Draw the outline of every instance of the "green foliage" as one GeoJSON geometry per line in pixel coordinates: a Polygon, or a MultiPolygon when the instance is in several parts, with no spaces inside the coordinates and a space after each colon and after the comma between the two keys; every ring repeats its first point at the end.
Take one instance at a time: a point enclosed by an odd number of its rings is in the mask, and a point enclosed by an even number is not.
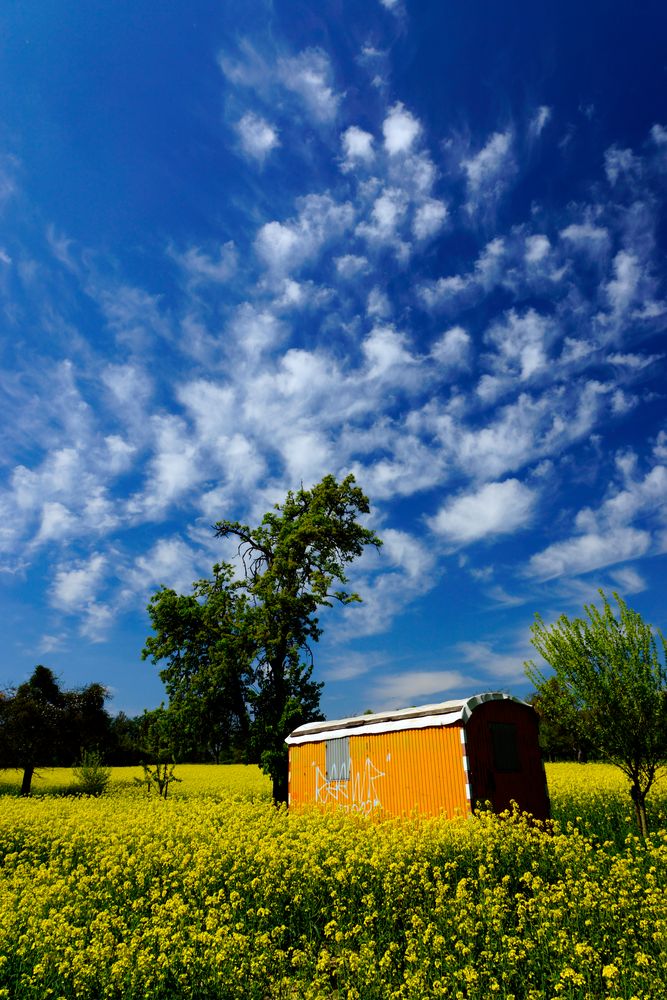
{"type": "Polygon", "coordinates": [[[106,792],[111,776],[111,768],[104,766],[102,755],[97,749],[86,750],[82,749],[80,763],[73,769],[73,773],[78,782],[82,793],[98,797],[106,792]]]}
{"type": "Polygon", "coordinates": [[[139,743],[142,762],[149,761],[161,763],[174,762],[177,755],[178,732],[175,716],[162,704],[160,707],[151,711],[145,710],[139,721],[139,743]]]}
{"type": "Polygon", "coordinates": [[[591,742],[587,735],[590,724],[585,711],[577,709],[568,693],[556,676],[550,676],[544,683],[529,699],[540,717],[540,745],[545,758],[552,761],[561,760],[583,762],[588,759],[592,751],[591,742]]]}
{"type": "Polygon", "coordinates": [[[192,595],[179,595],[169,588],[162,588],[151,598],[148,609],[155,635],[148,637],[142,654],[144,659],[150,656],[155,663],[166,659],[167,665],[159,672],[169,697],[169,707],[182,756],[193,760],[203,748],[207,757],[217,763],[224,759],[242,759],[247,748],[250,722],[245,692],[252,680],[251,664],[253,652],[243,627],[246,613],[246,597],[234,586],[231,567],[225,564],[213,566],[213,578],[195,581],[192,595]]]}
{"type": "Polygon", "coordinates": [[[535,685],[539,696],[547,699],[551,712],[567,720],[577,716],[587,738],[600,758],[617,766],[628,778],[640,833],[647,834],[646,797],[667,754],[667,645],[661,633],[656,634],[663,652],[661,656],[653,629],[615,593],[617,616],[601,590],[602,610],[593,605],[585,606],[586,619],[569,619],[562,614],[554,625],[546,626],[538,614],[531,629],[533,645],[554,671],[557,684],[553,685],[532,660],[526,664],[527,675],[535,685]]]}

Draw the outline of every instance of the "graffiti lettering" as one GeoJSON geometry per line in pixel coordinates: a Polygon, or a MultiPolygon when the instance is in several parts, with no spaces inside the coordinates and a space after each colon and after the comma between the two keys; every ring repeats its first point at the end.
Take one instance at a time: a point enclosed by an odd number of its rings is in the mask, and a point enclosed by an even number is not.
{"type": "Polygon", "coordinates": [[[336,804],[338,808],[347,812],[370,813],[373,809],[382,808],[377,782],[386,775],[376,767],[370,758],[366,758],[363,769],[354,769],[350,761],[347,768],[341,768],[341,778],[328,778],[322,772],[319,767],[315,766],[315,801],[322,804],[336,804]]]}

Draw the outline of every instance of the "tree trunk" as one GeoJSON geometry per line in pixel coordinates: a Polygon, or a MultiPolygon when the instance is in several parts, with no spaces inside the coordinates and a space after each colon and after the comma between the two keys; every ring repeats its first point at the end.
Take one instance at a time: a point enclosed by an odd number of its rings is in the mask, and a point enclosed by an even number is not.
{"type": "Polygon", "coordinates": [[[631,786],[630,793],[634,803],[638,826],[642,839],[646,838],[648,834],[648,826],[646,808],[646,793],[641,791],[639,785],[635,783],[631,786]]]}
{"type": "Polygon", "coordinates": [[[280,772],[272,774],[272,791],[274,803],[277,806],[288,803],[288,760],[285,758],[284,768],[281,761],[280,772]]]}
{"type": "Polygon", "coordinates": [[[23,796],[29,796],[31,792],[31,784],[34,772],[34,765],[26,765],[24,769],[20,794],[23,796]]]}

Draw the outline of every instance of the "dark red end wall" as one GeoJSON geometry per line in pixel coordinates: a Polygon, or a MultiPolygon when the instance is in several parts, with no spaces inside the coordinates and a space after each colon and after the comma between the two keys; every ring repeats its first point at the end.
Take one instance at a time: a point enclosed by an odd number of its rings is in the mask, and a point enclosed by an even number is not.
{"type": "Polygon", "coordinates": [[[533,707],[506,700],[487,701],[475,708],[466,726],[466,735],[471,783],[471,796],[473,804],[491,801],[495,813],[510,808],[512,801],[516,801],[521,809],[540,819],[548,819],[550,811],[544,771],[538,739],[538,717],[533,707]]]}

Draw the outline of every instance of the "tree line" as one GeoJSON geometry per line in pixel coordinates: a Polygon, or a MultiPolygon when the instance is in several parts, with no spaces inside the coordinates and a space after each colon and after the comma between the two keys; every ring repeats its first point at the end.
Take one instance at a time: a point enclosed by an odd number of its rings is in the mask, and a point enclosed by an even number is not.
{"type": "Polygon", "coordinates": [[[165,761],[180,753],[177,737],[167,710],[163,708],[145,712],[136,718],[122,713],[112,716],[104,707],[109,694],[103,685],[96,683],[74,690],[64,690],[52,670],[41,664],[35,667],[29,679],[13,690],[0,692],[0,767],[22,771],[21,794],[30,795],[34,776],[40,767],[75,767],[92,751],[109,766],[126,766],[165,761]]]}

